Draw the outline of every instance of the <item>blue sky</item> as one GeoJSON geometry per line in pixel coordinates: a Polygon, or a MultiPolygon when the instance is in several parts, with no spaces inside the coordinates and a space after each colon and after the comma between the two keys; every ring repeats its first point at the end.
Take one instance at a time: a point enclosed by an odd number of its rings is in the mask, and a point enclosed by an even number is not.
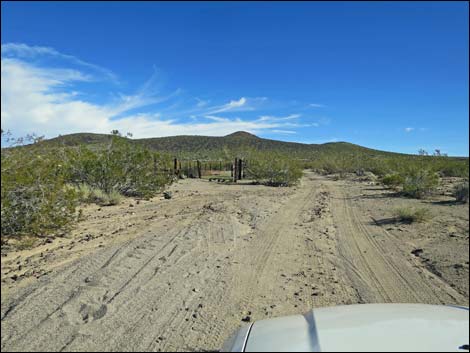
{"type": "Polygon", "coordinates": [[[452,155],[468,155],[469,141],[468,3],[464,2],[204,2],[97,2],[2,2],[2,111],[2,127],[18,135],[34,132],[50,137],[73,132],[108,132],[113,128],[132,132],[135,137],[168,136],[181,134],[224,135],[241,129],[267,138],[312,143],[346,141],[378,149],[416,154],[421,147],[432,152],[436,147],[452,155]]]}

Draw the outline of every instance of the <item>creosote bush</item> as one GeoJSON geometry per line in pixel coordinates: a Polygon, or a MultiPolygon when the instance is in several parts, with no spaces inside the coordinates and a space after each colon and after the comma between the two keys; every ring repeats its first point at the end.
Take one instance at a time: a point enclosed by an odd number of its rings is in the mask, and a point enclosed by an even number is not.
{"type": "Polygon", "coordinates": [[[45,153],[41,151],[28,151],[19,149],[7,150],[2,150],[1,177],[1,235],[8,235],[22,234],[43,235],[49,232],[53,232],[65,227],[76,219],[75,209],[78,204],[78,196],[75,190],[65,187],[66,176],[63,171],[63,161],[59,159],[56,153],[45,153]]]}
{"type": "Polygon", "coordinates": [[[116,192],[126,196],[151,197],[172,181],[172,175],[170,165],[170,158],[161,154],[153,152],[145,148],[128,143],[124,140],[112,137],[106,147],[98,150],[87,147],[82,147],[71,149],[67,151],[69,181],[76,185],[86,184],[93,188],[101,190],[108,194],[116,192]]]}
{"type": "Polygon", "coordinates": [[[397,219],[403,223],[424,222],[430,218],[430,213],[429,209],[425,208],[421,208],[403,207],[405,208],[400,208],[395,210],[395,214],[397,219]]]}
{"type": "Polygon", "coordinates": [[[106,146],[46,147],[41,143],[35,143],[30,146],[19,146],[1,149],[1,236],[28,235],[39,236],[65,230],[81,215],[75,211],[80,202],[92,202],[102,205],[113,205],[119,203],[123,195],[149,198],[160,191],[173,180],[169,157],[151,151],[143,147],[131,145],[121,138],[113,135],[106,146]]]}
{"type": "Polygon", "coordinates": [[[271,186],[291,186],[297,183],[302,176],[302,169],[299,163],[281,154],[275,153],[259,153],[251,152],[248,158],[247,165],[245,168],[246,178],[254,180],[259,183],[271,186]]]}
{"type": "Polygon", "coordinates": [[[382,179],[382,182],[385,186],[396,189],[397,188],[402,185],[403,185],[405,178],[401,175],[397,173],[393,173],[395,174],[389,174],[385,175],[382,179]]]}
{"type": "Polygon", "coordinates": [[[430,195],[436,190],[439,183],[439,179],[438,175],[434,172],[429,170],[419,170],[415,169],[408,172],[405,177],[403,184],[403,194],[407,196],[416,198],[420,199],[430,195]]]}

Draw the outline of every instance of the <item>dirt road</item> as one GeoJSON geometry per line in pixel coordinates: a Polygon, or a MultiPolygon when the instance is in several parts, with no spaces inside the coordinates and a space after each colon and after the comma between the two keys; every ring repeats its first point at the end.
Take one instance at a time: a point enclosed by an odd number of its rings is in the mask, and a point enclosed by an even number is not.
{"type": "MultiPolygon", "coordinates": [[[[2,259],[1,351],[35,350],[74,351],[80,350],[119,351],[217,350],[230,333],[245,322],[283,315],[302,313],[314,307],[330,305],[372,302],[418,302],[468,305],[468,293],[428,270],[422,259],[410,253],[408,247],[395,234],[375,222],[370,212],[359,204],[346,184],[307,172],[298,187],[286,189],[251,185],[227,185],[201,180],[185,180],[172,186],[175,195],[171,200],[129,201],[120,206],[107,208],[91,207],[85,211],[87,217],[69,239],[61,239],[32,250],[10,254],[2,259]]],[[[468,262],[468,234],[466,241],[468,262]]]]}

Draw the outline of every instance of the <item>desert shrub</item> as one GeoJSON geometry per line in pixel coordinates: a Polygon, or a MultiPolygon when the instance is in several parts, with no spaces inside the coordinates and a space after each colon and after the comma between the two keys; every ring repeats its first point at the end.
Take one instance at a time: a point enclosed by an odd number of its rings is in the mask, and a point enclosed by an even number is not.
{"type": "Polygon", "coordinates": [[[430,217],[430,213],[429,209],[425,208],[421,208],[403,207],[404,208],[399,208],[395,210],[395,215],[398,220],[405,223],[422,222],[427,221],[430,217]]]}
{"type": "Polygon", "coordinates": [[[401,175],[397,173],[393,173],[395,174],[389,174],[385,175],[382,179],[382,182],[385,186],[393,188],[396,188],[404,183],[404,177],[401,175]]]}
{"type": "Polygon", "coordinates": [[[40,142],[27,146],[18,146],[1,149],[1,234],[6,236],[21,235],[42,235],[57,231],[62,231],[72,224],[79,216],[76,211],[76,207],[80,201],[95,202],[101,205],[110,205],[119,203],[122,195],[149,197],[160,191],[164,186],[172,181],[172,172],[169,158],[141,147],[131,146],[124,138],[112,137],[107,146],[48,147],[40,142]]]}
{"type": "Polygon", "coordinates": [[[419,168],[433,171],[443,176],[462,177],[468,178],[469,168],[469,163],[468,158],[463,158],[436,156],[422,156],[398,154],[394,154],[377,151],[368,151],[363,149],[357,150],[352,146],[348,146],[349,151],[336,149],[332,144],[329,149],[324,149],[310,156],[309,160],[304,161],[303,165],[307,168],[326,171],[330,174],[343,172],[346,173],[367,171],[371,172],[380,177],[390,174],[397,173],[403,175],[411,168],[419,168]]]}
{"type": "Polygon", "coordinates": [[[454,191],[454,195],[457,201],[460,202],[468,203],[469,197],[469,182],[467,181],[465,182],[460,184],[455,187],[454,191]]]}
{"type": "Polygon", "coordinates": [[[468,178],[469,172],[469,167],[468,160],[452,160],[445,157],[441,157],[436,160],[434,168],[438,172],[445,177],[464,177],[468,178]]]}
{"type": "Polygon", "coordinates": [[[245,169],[246,177],[262,184],[273,186],[290,186],[296,184],[302,176],[302,170],[299,163],[281,154],[275,153],[269,153],[251,153],[247,162],[245,169]]]}
{"type": "Polygon", "coordinates": [[[86,184],[95,189],[99,189],[108,195],[115,192],[128,196],[151,197],[172,181],[172,173],[170,167],[170,160],[168,156],[164,156],[139,146],[133,145],[125,141],[113,137],[105,148],[99,149],[92,149],[88,147],[80,147],[68,151],[68,171],[69,181],[77,185],[86,184]]]}
{"type": "Polygon", "coordinates": [[[2,150],[1,173],[1,235],[18,235],[23,234],[42,235],[68,226],[76,217],[75,208],[78,202],[78,194],[72,189],[66,188],[62,162],[56,153],[37,150],[2,150]]]}
{"type": "Polygon", "coordinates": [[[403,191],[404,195],[416,198],[422,198],[431,194],[436,190],[439,183],[439,178],[437,174],[429,170],[422,170],[424,169],[417,170],[415,169],[408,172],[405,177],[403,184],[403,191]]]}

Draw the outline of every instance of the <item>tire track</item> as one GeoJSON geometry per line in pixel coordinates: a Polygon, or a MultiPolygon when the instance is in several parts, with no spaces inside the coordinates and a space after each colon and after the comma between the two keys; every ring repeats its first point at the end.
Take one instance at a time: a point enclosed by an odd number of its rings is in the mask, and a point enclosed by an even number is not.
{"type": "Polygon", "coordinates": [[[329,189],[333,196],[333,204],[334,216],[338,228],[340,253],[355,287],[362,298],[369,302],[422,303],[437,304],[452,303],[455,299],[456,291],[449,286],[439,286],[434,282],[430,282],[416,271],[408,259],[397,247],[395,238],[390,238],[382,228],[370,224],[370,218],[365,211],[358,209],[358,205],[352,203],[347,191],[343,186],[322,178],[321,182],[329,189]],[[381,240],[380,244],[377,239],[381,240]]]}

